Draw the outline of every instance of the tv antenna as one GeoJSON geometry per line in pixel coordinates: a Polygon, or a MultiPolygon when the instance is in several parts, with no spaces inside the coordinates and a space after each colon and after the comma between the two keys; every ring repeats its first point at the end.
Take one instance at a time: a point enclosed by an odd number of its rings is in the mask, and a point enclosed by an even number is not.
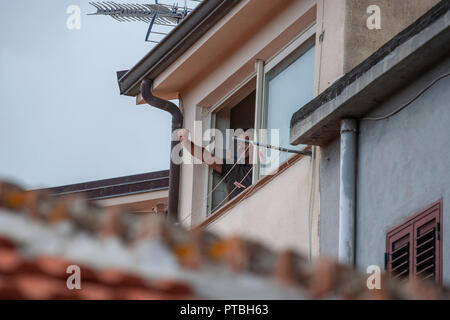
{"type": "Polygon", "coordinates": [[[161,36],[165,36],[197,6],[203,0],[189,0],[194,5],[189,9],[187,0],[183,0],[184,4],[181,8],[176,1],[171,5],[158,2],[158,0],[154,0],[155,4],[117,3],[113,1],[88,2],[97,9],[97,12],[89,14],[87,15],[101,15],[108,16],[120,22],[144,22],[149,24],[145,39],[146,42],[159,43],[161,39],[157,40],[150,40],[150,35],[155,34],[161,36]],[[163,26],[162,30],[156,31],[152,29],[156,25],[163,26]]]}

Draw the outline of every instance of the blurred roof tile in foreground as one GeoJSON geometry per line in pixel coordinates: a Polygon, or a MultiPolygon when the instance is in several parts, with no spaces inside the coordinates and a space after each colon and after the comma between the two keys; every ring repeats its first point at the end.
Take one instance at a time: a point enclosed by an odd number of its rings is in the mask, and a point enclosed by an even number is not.
{"type": "Polygon", "coordinates": [[[403,284],[389,280],[382,275],[382,290],[367,290],[366,275],[360,274],[350,268],[325,259],[310,264],[305,258],[290,250],[275,252],[257,243],[236,237],[222,238],[203,230],[186,231],[179,226],[166,223],[163,215],[136,215],[123,208],[116,210],[101,209],[78,195],[55,196],[41,191],[26,191],[10,183],[0,182],[0,299],[186,299],[330,299],[434,299],[450,297],[448,290],[426,283],[412,282],[403,284]],[[81,289],[68,290],[66,282],[68,277],[67,267],[71,265],[78,265],[81,271],[81,289]]]}

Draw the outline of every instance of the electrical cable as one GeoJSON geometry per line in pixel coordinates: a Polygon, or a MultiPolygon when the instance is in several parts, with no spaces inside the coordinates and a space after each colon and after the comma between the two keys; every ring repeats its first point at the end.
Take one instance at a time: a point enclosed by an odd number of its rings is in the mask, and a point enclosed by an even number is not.
{"type": "MultiPolygon", "coordinates": [[[[269,180],[263,183],[264,184],[259,185],[257,189],[253,190],[255,185],[248,186],[251,191],[250,191],[245,194],[244,197],[237,202],[235,206],[236,206],[248,196],[252,194],[257,190],[264,186],[269,182],[272,180],[269,180]]],[[[238,161],[236,161],[236,162],[229,171],[227,175],[219,181],[219,182],[214,189],[210,192],[208,194],[203,200],[207,200],[207,199],[212,193],[225,179],[225,178],[232,170],[238,163],[238,161]]],[[[213,212],[229,197],[225,197],[211,212],[213,212]]],[[[183,218],[180,222],[181,223],[182,223],[192,216],[192,211],[190,214],[183,218]]],[[[243,181],[253,169],[253,166],[242,179],[239,183],[241,184],[243,181]]],[[[277,173],[281,173],[285,171],[289,166],[289,159],[286,161],[288,165],[285,168],[277,173]]],[[[283,150],[279,150],[277,161],[280,158],[281,152],[287,152],[283,150]]],[[[234,192],[237,188],[237,185],[229,194],[229,195],[234,192]]],[[[310,154],[305,152],[304,155],[309,156],[310,154]]],[[[245,151],[250,147],[248,146],[245,151]]],[[[252,143],[251,142],[250,139],[248,142],[252,143]]],[[[260,146],[263,147],[265,146],[260,146]]]]}
{"type": "MultiPolygon", "coordinates": [[[[249,174],[251,171],[252,173],[253,167],[250,168],[250,169],[239,182],[239,184],[243,184],[242,183],[249,174]]],[[[226,200],[227,200],[227,197],[226,197],[211,211],[213,212],[219,207],[220,207],[222,203],[226,200]]],[[[237,186],[235,186],[232,191],[228,194],[228,197],[232,195],[231,194],[239,187],[237,186]]]]}
{"type": "Polygon", "coordinates": [[[218,187],[226,178],[231,172],[239,162],[248,150],[249,149],[249,145],[237,160],[236,160],[235,164],[230,168],[230,169],[227,173],[206,196],[203,200],[207,200],[207,199],[218,187]]]}
{"type": "Polygon", "coordinates": [[[439,81],[446,77],[450,76],[450,73],[446,73],[433,80],[433,81],[424,88],[410,100],[392,112],[384,116],[372,117],[367,117],[361,118],[358,120],[365,121],[375,121],[384,120],[398,113],[420,97],[422,95],[435,84],[439,81]]]}
{"type": "MultiPolygon", "coordinates": [[[[234,164],[227,173],[227,174],[222,177],[222,178],[216,185],[202,200],[203,201],[207,201],[209,196],[211,196],[214,191],[223,183],[226,178],[232,171],[235,167],[239,163],[243,156],[245,156],[245,155],[248,150],[250,146],[247,146],[245,150],[236,161],[234,164]]],[[[188,218],[192,216],[192,211],[191,214],[185,217],[181,222],[184,222],[188,218]]],[[[253,167],[252,168],[248,171],[252,171],[253,167]]],[[[213,212],[217,207],[212,210],[213,212]]],[[[222,199],[222,201],[219,205],[224,201],[222,199]]],[[[247,174],[244,178],[248,175],[248,172],[247,174]]],[[[242,183],[243,180],[239,182],[242,183]]],[[[224,198],[224,200],[226,199],[228,198],[224,198]]],[[[236,186],[235,189],[237,188],[236,186]]]]}

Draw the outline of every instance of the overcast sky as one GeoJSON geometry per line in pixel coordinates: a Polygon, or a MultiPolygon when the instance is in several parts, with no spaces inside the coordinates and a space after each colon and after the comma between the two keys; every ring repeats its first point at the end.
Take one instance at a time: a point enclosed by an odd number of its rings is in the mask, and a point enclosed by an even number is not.
{"type": "MultiPolygon", "coordinates": [[[[169,157],[170,114],[147,106],[136,106],[134,98],[120,96],[115,71],[128,69],[134,65],[154,46],[144,41],[147,25],[141,22],[120,23],[108,17],[85,15],[95,11],[85,0],[16,0],[2,2],[2,14],[0,36],[0,179],[10,179],[29,188],[61,185],[167,169],[169,157]],[[68,15],[66,11],[69,5],[80,5],[81,13],[81,30],[69,30],[66,26],[68,15]]],[[[132,3],[154,2],[137,0],[132,3]]]]}

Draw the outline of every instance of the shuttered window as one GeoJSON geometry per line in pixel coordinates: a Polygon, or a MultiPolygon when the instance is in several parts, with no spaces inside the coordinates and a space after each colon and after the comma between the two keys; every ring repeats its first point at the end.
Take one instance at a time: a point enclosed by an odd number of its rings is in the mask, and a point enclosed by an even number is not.
{"type": "Polygon", "coordinates": [[[427,280],[431,280],[441,284],[441,230],[442,202],[440,201],[414,215],[402,224],[388,231],[386,239],[386,245],[387,247],[385,259],[387,272],[394,278],[405,281],[413,278],[427,280]]]}

